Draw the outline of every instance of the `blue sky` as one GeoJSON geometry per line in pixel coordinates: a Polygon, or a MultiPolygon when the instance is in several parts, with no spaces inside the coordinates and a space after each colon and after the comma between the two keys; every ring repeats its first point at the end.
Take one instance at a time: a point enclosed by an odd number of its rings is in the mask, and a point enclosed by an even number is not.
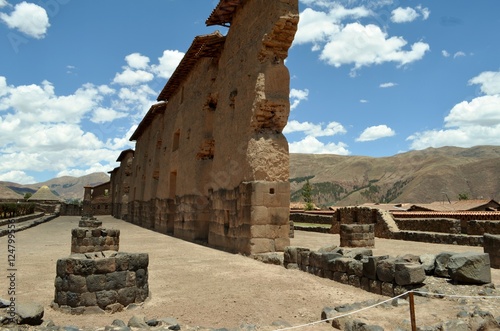
{"type": "MultiPolygon", "coordinates": [[[[500,0],[471,1],[323,0],[300,0],[300,25],[287,61],[291,76],[291,112],[285,132],[292,152],[374,156],[381,157],[417,149],[446,146],[500,145],[500,0]]],[[[39,182],[63,175],[79,176],[98,171],[110,172],[116,165],[115,160],[123,149],[135,147],[128,139],[152,104],[195,37],[218,30],[225,34],[225,27],[206,27],[204,23],[217,4],[218,0],[108,0],[99,2],[79,0],[51,0],[29,1],[0,0],[0,180],[27,183],[39,182]]]]}

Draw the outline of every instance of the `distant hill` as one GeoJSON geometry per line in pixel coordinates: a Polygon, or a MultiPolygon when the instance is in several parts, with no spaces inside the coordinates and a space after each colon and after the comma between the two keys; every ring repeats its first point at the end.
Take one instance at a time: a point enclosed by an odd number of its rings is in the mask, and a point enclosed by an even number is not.
{"type": "Polygon", "coordinates": [[[81,177],[64,176],[52,179],[45,182],[33,184],[25,185],[9,182],[0,182],[0,199],[8,199],[7,192],[12,191],[18,194],[22,198],[25,193],[35,193],[42,185],[47,185],[53,193],[66,200],[73,199],[83,200],[84,186],[94,186],[109,181],[109,176],[103,172],[86,175],[81,177]]]}
{"type": "Polygon", "coordinates": [[[457,200],[459,194],[465,193],[471,199],[480,198],[497,200],[500,196],[500,146],[479,146],[470,148],[447,147],[408,152],[389,157],[375,158],[371,157],[307,154],[291,154],[290,163],[291,201],[302,201],[301,189],[308,178],[313,188],[313,199],[316,204],[322,206],[336,205],[341,206],[361,204],[366,202],[379,203],[397,203],[401,202],[426,203],[448,199],[457,200]]]}

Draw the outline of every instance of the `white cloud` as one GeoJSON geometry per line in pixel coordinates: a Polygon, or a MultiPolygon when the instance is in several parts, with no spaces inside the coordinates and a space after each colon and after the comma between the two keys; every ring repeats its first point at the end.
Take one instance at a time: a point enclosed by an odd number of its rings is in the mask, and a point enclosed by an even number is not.
{"type": "MultiPolygon", "coordinates": [[[[44,8],[32,3],[28,3],[24,1],[15,5],[14,9],[10,14],[0,13],[0,18],[9,28],[18,30],[31,37],[38,39],[44,38],[48,28],[50,27],[49,19],[47,13],[44,8]]],[[[4,0],[2,4],[7,4],[4,0]]]]}
{"type": "Polygon", "coordinates": [[[397,23],[402,23],[411,22],[418,18],[420,16],[416,10],[410,7],[402,8],[403,7],[399,7],[392,11],[391,16],[391,21],[397,23]]]}
{"type": "Polygon", "coordinates": [[[356,140],[357,141],[361,142],[372,141],[387,137],[390,137],[395,135],[395,131],[387,126],[388,125],[379,125],[377,126],[373,126],[366,128],[356,140]]]}
{"type": "Polygon", "coordinates": [[[442,50],[442,55],[445,57],[449,57],[451,55],[448,51],[444,50],[442,50]]]}
{"type": "Polygon", "coordinates": [[[388,88],[393,87],[398,85],[397,83],[389,82],[385,83],[383,83],[378,86],[381,88],[388,88]]]}
{"type": "Polygon", "coordinates": [[[358,102],[363,103],[368,103],[369,101],[365,99],[360,99],[360,101],[358,102]]]}
{"type": "Polygon", "coordinates": [[[135,69],[144,69],[148,68],[148,64],[150,60],[147,56],[144,56],[139,53],[133,53],[126,56],[125,59],[129,67],[135,69]]]}
{"type": "Polygon", "coordinates": [[[320,58],[329,64],[338,67],[345,64],[354,64],[354,69],[375,64],[381,64],[385,62],[395,62],[400,65],[404,65],[421,59],[430,48],[428,44],[421,42],[417,42],[412,45],[410,50],[402,50],[407,43],[402,37],[390,37],[377,26],[372,24],[364,26],[358,23],[353,23],[347,25],[326,44],[321,54],[320,58]]]}
{"type": "Polygon", "coordinates": [[[307,89],[302,90],[296,89],[291,89],[290,92],[289,98],[290,98],[292,102],[290,106],[291,111],[292,110],[296,108],[297,108],[301,101],[306,100],[307,100],[309,94],[309,90],[307,89]]]}
{"type": "Polygon", "coordinates": [[[91,84],[85,84],[73,94],[64,96],[56,96],[53,84],[47,81],[43,81],[41,85],[24,85],[13,87],[6,85],[5,76],[3,82],[0,78],[0,110],[5,110],[10,108],[14,110],[18,118],[25,122],[31,123],[42,122],[61,122],[78,123],[86,113],[90,112],[102,99],[98,87],[91,84]]]}
{"type": "Polygon", "coordinates": [[[468,81],[470,85],[475,84],[481,85],[481,91],[487,95],[474,98],[470,101],[464,101],[455,105],[444,119],[444,129],[438,129],[415,133],[406,139],[411,142],[411,148],[416,149],[421,149],[429,147],[438,147],[451,145],[455,146],[468,147],[479,145],[500,145],[500,72],[494,72],[488,71],[480,74],[468,81]]]}
{"type": "Polygon", "coordinates": [[[320,154],[329,154],[348,155],[351,153],[347,148],[348,146],[344,143],[340,142],[336,144],[332,142],[330,143],[324,143],[320,141],[316,138],[312,136],[306,136],[303,140],[289,143],[289,147],[290,153],[297,153],[320,154]]]}
{"type": "Polygon", "coordinates": [[[99,107],[93,111],[93,115],[92,116],[91,121],[95,123],[100,123],[111,122],[117,119],[122,118],[127,116],[128,114],[124,112],[119,112],[109,108],[99,107]]]}
{"type": "Polygon", "coordinates": [[[500,125],[500,95],[487,95],[475,98],[471,102],[464,101],[454,106],[447,117],[445,117],[445,127],[453,127],[474,126],[476,125],[484,127],[490,127],[500,125]]]}
{"type": "MultiPolygon", "coordinates": [[[[500,94],[500,71],[496,72],[486,71],[471,79],[468,83],[471,85],[476,84],[481,85],[481,91],[487,95],[500,94]]],[[[1,81],[0,83],[0,96],[1,94],[1,81]]]]}
{"type": "Polygon", "coordinates": [[[6,0],[0,0],[0,8],[10,5],[9,4],[6,0]]]}
{"type": "Polygon", "coordinates": [[[395,23],[404,23],[411,22],[415,20],[421,16],[423,20],[427,20],[430,15],[430,11],[428,8],[424,8],[420,5],[414,9],[410,7],[403,8],[399,7],[395,9],[391,12],[391,21],[395,23]]]}
{"type": "Polygon", "coordinates": [[[337,134],[341,134],[346,133],[345,129],[340,123],[334,122],[329,122],[323,129],[323,124],[315,124],[308,122],[299,122],[295,120],[289,121],[284,129],[283,133],[287,134],[295,132],[302,132],[311,137],[332,136],[337,134]]]}
{"type": "MultiPolygon", "coordinates": [[[[50,81],[44,81],[39,84],[21,85],[17,86],[9,85],[5,77],[0,76],[0,130],[3,144],[0,144],[0,176],[14,176],[19,183],[27,172],[33,176],[33,172],[58,172],[58,175],[82,175],[97,171],[108,171],[116,167],[116,160],[121,150],[135,146],[128,140],[137,127],[137,124],[155,101],[158,92],[150,86],[150,82],[159,76],[169,76],[184,54],[176,51],[165,51],[157,64],[149,64],[149,59],[138,53],[133,53],[125,57],[125,65],[122,71],[115,75],[114,81],[120,85],[116,90],[106,84],[98,86],[88,83],[83,85],[72,93],[64,95],[57,94],[56,88],[50,81]],[[92,127],[91,133],[86,127],[92,127]]],[[[307,90],[295,90],[291,93],[294,98],[304,100],[307,96],[307,90]]],[[[71,70],[75,67],[69,66],[65,69],[71,70]]]]}
{"type": "Polygon", "coordinates": [[[466,55],[464,52],[460,51],[456,52],[453,56],[453,58],[461,57],[465,57],[466,55]]]}
{"type": "Polygon", "coordinates": [[[160,58],[158,58],[160,64],[156,65],[153,65],[152,68],[153,71],[158,77],[167,79],[170,78],[173,73],[181,61],[185,54],[177,50],[165,50],[160,58]]]}
{"type": "Polygon", "coordinates": [[[0,181],[15,182],[13,183],[24,184],[31,184],[36,182],[35,178],[26,174],[24,171],[14,170],[1,174],[0,175],[0,181]]]}
{"type": "Polygon", "coordinates": [[[419,10],[423,20],[427,20],[429,18],[430,14],[430,10],[427,8],[423,8],[420,4],[419,6],[415,7],[419,10]]]}
{"type": "Polygon", "coordinates": [[[154,79],[154,75],[152,73],[142,70],[132,70],[131,68],[127,68],[121,73],[117,73],[113,79],[113,83],[124,85],[137,85],[149,82],[154,79]]]}

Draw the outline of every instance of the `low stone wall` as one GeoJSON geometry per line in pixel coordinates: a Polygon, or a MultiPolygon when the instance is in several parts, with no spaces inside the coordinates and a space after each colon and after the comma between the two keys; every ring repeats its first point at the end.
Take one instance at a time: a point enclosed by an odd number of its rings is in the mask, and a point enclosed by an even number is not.
{"type": "Polygon", "coordinates": [[[400,230],[409,231],[418,231],[433,232],[453,234],[461,234],[461,224],[460,220],[454,219],[438,218],[434,219],[423,218],[401,219],[395,218],[395,222],[400,230]]]}
{"type": "Polygon", "coordinates": [[[493,221],[489,220],[472,220],[468,222],[467,229],[467,234],[470,235],[481,235],[481,236],[486,233],[493,234],[499,234],[500,236],[500,220],[493,221]]]}
{"type": "Polygon", "coordinates": [[[333,219],[332,215],[318,215],[303,213],[291,212],[290,215],[290,220],[296,222],[303,223],[324,224],[332,224],[333,219]]]}
{"type": "Polygon", "coordinates": [[[115,251],[119,251],[119,242],[120,230],[96,228],[77,228],[71,230],[71,253],[82,253],[106,251],[110,250],[115,251]]]}
{"type": "Polygon", "coordinates": [[[419,256],[409,254],[396,257],[385,256],[372,256],[372,249],[360,248],[349,249],[334,246],[323,248],[318,251],[311,251],[307,248],[290,246],[285,248],[283,264],[287,269],[298,269],[323,278],[328,278],[335,281],[360,288],[366,291],[392,297],[404,293],[409,290],[420,287],[425,281],[427,275],[449,278],[453,281],[463,284],[486,284],[491,282],[490,260],[488,254],[472,252],[458,253],[443,252],[436,255],[426,254],[419,256]]]}
{"type": "Polygon", "coordinates": [[[145,253],[137,253],[101,252],[104,257],[90,258],[88,254],[74,254],[69,257],[57,260],[54,306],[61,309],[69,309],[71,313],[78,314],[82,313],[93,308],[98,308],[114,312],[119,311],[130,304],[143,302],[149,296],[148,273],[149,256],[145,253]]]}
{"type": "Polygon", "coordinates": [[[391,239],[410,241],[425,242],[429,243],[442,244],[452,244],[468,246],[483,246],[483,236],[475,236],[459,234],[453,234],[435,233],[427,232],[405,231],[395,232],[391,237],[391,239]]]}
{"type": "Polygon", "coordinates": [[[340,245],[343,247],[374,247],[375,245],[374,224],[342,224],[340,227],[340,245]]]}
{"type": "Polygon", "coordinates": [[[493,235],[485,233],[484,236],[484,243],[483,250],[484,248],[484,253],[488,253],[490,257],[490,263],[492,268],[500,269],[500,235],[493,235]]]}
{"type": "Polygon", "coordinates": [[[284,258],[284,266],[289,269],[299,269],[323,278],[328,278],[335,281],[360,288],[373,293],[389,296],[395,296],[417,287],[425,280],[425,270],[420,264],[409,263],[402,260],[397,263],[394,259],[390,260],[389,256],[371,256],[373,252],[369,249],[354,249],[350,251],[340,248],[335,248],[330,251],[311,251],[307,248],[295,247],[290,246],[285,249],[284,258]],[[387,260],[388,262],[387,266],[378,268],[378,261],[387,260]]]}

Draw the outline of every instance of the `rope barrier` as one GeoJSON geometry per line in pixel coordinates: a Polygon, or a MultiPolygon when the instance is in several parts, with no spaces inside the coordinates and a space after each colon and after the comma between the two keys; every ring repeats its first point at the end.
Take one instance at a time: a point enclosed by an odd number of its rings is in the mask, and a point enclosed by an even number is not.
{"type": "Polygon", "coordinates": [[[500,299],[500,296],[472,296],[450,295],[438,293],[427,292],[417,291],[411,290],[399,295],[383,301],[377,303],[370,306],[365,307],[358,310],[343,314],[335,316],[330,318],[317,321],[305,324],[289,327],[273,330],[276,331],[281,331],[297,329],[312,326],[318,324],[332,321],[339,318],[355,314],[365,310],[367,310],[386,303],[411,293],[423,295],[440,296],[444,297],[465,298],[496,299],[500,299]]]}
{"type": "Polygon", "coordinates": [[[465,298],[484,299],[500,299],[500,296],[473,296],[455,295],[438,293],[428,292],[414,291],[415,290],[411,291],[416,294],[426,295],[433,296],[447,297],[460,298],[465,298]]]}
{"type": "Polygon", "coordinates": [[[377,306],[393,300],[406,295],[410,293],[410,291],[408,291],[404,293],[397,296],[377,303],[367,307],[362,308],[356,311],[351,312],[340,315],[330,318],[306,324],[290,327],[274,330],[275,331],[279,331],[290,330],[314,325],[331,321],[335,319],[336,319],[354,314],[365,310],[373,308],[377,306]]]}

